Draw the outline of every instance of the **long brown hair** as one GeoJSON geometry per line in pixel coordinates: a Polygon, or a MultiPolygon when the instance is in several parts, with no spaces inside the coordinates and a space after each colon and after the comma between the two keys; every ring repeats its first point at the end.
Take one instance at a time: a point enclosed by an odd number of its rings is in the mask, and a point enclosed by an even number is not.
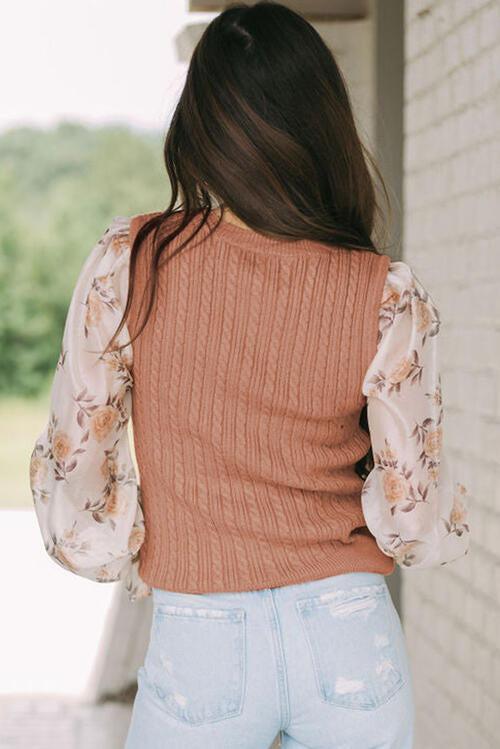
{"type": "Polygon", "coordinates": [[[151,266],[149,270],[149,302],[141,324],[130,342],[141,333],[151,312],[156,291],[157,272],[163,254],[166,263],[191,241],[205,223],[215,200],[223,210],[225,205],[255,231],[287,240],[308,239],[350,249],[378,252],[381,246],[373,237],[387,226],[378,204],[374,176],[378,179],[390,213],[389,195],[373,158],[358,136],[346,84],[332,52],[315,29],[304,17],[281,4],[264,0],[253,5],[234,3],[212,20],[197,43],[190,61],[187,78],[165,138],[164,161],[172,189],[169,206],[142,224],[131,246],[128,295],[122,319],[107,348],[112,345],[126,321],[132,301],[137,256],[144,239],[153,232],[151,266]],[[188,238],[166,257],[168,244],[198,216],[202,218],[188,238]],[[174,213],[181,219],[167,225],[168,218],[174,213]]]}

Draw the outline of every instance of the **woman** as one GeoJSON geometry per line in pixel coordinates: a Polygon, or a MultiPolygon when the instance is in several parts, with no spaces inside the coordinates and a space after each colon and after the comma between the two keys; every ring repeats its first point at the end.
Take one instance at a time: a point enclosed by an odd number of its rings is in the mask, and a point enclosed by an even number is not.
{"type": "Polygon", "coordinates": [[[358,138],[344,81],[332,54],[312,26],[283,5],[261,2],[228,8],[210,23],[194,51],[185,85],[166,138],[165,161],[173,194],[166,211],[113,219],[84,264],[71,301],[53,384],[50,418],[32,453],[30,478],[37,515],[48,553],[63,567],[96,581],[124,580],[131,601],[152,593],[154,610],[149,648],[138,674],[138,687],[126,749],[268,748],[279,731],[284,748],[411,749],[415,706],[403,629],[385,582],[396,566],[422,568],[448,563],[468,552],[466,489],[452,478],[443,447],[443,412],[438,356],[439,313],[431,297],[407,263],[390,259],[375,236],[380,213],[367,160],[378,171],[358,138]],[[140,486],[131,459],[127,427],[132,414],[140,486]]]}

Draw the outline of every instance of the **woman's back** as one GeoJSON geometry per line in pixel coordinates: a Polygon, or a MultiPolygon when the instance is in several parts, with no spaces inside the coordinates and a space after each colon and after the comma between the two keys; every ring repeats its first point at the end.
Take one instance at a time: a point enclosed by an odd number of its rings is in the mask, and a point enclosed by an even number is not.
{"type": "MultiPolygon", "coordinates": [[[[147,533],[141,553],[140,575],[152,586],[193,592],[240,590],[292,583],[350,570],[365,569],[390,574],[395,564],[367,533],[360,502],[362,481],[354,466],[370,448],[369,434],[360,426],[360,412],[366,401],[361,383],[377,348],[380,305],[390,257],[366,251],[351,251],[310,241],[284,242],[224,221],[210,234],[204,226],[195,247],[188,247],[160,271],[154,309],[144,330],[134,343],[133,369],[133,411],[134,441],[139,466],[147,533]]],[[[144,250],[136,268],[137,294],[127,323],[133,337],[140,322],[139,304],[146,284],[150,258],[144,250]]],[[[146,217],[136,216],[131,222],[129,244],[146,217]]],[[[186,238],[182,232],[168,252],[186,238]]]]}

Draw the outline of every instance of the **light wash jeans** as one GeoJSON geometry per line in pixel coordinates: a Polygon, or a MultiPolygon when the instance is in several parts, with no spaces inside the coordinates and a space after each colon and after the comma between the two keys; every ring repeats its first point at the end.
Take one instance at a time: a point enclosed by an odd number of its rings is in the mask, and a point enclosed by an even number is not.
{"type": "Polygon", "coordinates": [[[268,749],[279,732],[282,749],[412,749],[414,718],[413,690],[404,634],[384,576],[368,572],[354,572],[286,586],[240,592],[193,594],[153,589],[153,618],[149,644],[144,663],[138,670],[138,687],[125,749],[268,749]]]}

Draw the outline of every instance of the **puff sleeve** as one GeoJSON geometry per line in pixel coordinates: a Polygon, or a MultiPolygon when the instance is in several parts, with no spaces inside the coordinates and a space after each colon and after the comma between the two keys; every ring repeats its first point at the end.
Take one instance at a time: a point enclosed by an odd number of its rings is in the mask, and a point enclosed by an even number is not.
{"type": "Polygon", "coordinates": [[[368,528],[374,536],[380,549],[403,567],[427,567],[445,564],[467,554],[469,546],[468,495],[466,487],[457,480],[447,447],[439,357],[439,339],[440,317],[436,305],[409,265],[402,261],[391,261],[384,288],[379,319],[379,333],[377,351],[366,373],[362,387],[367,399],[367,415],[373,454],[373,466],[362,487],[362,507],[368,528]]]}
{"type": "MultiPolygon", "coordinates": [[[[151,591],[138,574],[138,554],[145,535],[139,484],[130,450],[127,428],[130,416],[132,381],[132,345],[102,353],[116,329],[122,314],[128,287],[128,242],[129,218],[116,216],[92,249],[79,274],[68,309],[59,356],[52,383],[48,421],[35,443],[30,459],[30,485],[37,519],[46,551],[55,562],[75,574],[100,582],[123,579],[130,601],[148,595],[151,591]]],[[[126,324],[117,339],[119,346],[130,339],[126,324]]]]}

